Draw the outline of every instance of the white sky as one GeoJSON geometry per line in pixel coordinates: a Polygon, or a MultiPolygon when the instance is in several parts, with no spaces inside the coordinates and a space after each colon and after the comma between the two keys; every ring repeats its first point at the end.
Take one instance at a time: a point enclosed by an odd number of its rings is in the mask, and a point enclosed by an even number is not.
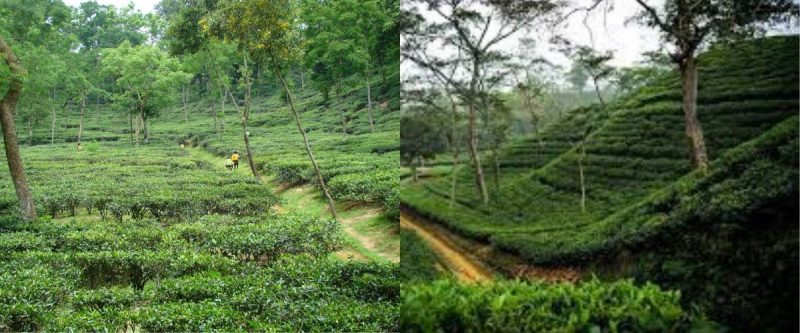
{"type": "MultiPolygon", "coordinates": [[[[637,14],[641,7],[633,0],[619,0],[608,2],[614,5],[607,12],[605,8],[598,7],[589,15],[585,26],[583,21],[586,16],[583,12],[573,14],[559,32],[564,37],[578,44],[591,46],[600,51],[613,51],[615,58],[609,62],[615,66],[629,66],[642,59],[642,52],[658,50],[660,43],[659,36],[656,29],[643,26],[634,22],[626,24],[627,20],[637,14]],[[588,30],[591,29],[591,36],[588,30]]],[[[539,49],[546,58],[558,64],[566,66],[570,63],[563,55],[551,51],[549,46],[544,39],[539,49]]],[[[656,8],[661,8],[663,0],[652,0],[647,3],[656,8]]],[[[592,0],[574,1],[575,4],[587,5],[592,0]]]]}
{"type": "MultiPolygon", "coordinates": [[[[146,13],[153,12],[155,7],[159,0],[133,0],[129,1],[121,0],[96,0],[97,3],[104,5],[113,5],[116,7],[126,7],[130,3],[134,3],[134,7],[139,10],[146,13]]],[[[65,4],[74,7],[79,7],[80,3],[90,2],[86,0],[63,0],[65,4]]]]}

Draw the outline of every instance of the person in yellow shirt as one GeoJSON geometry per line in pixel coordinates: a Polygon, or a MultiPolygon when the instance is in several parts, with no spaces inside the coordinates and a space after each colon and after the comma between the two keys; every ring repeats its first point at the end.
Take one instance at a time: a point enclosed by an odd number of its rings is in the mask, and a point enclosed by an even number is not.
{"type": "Polygon", "coordinates": [[[234,169],[238,169],[239,161],[239,156],[238,151],[234,151],[230,158],[233,163],[233,167],[234,169]]]}

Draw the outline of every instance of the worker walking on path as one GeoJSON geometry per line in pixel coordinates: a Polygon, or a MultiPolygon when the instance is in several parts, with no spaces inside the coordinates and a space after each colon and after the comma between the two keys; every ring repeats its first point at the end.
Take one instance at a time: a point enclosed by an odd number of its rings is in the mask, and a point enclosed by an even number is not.
{"type": "Polygon", "coordinates": [[[231,158],[230,158],[233,163],[233,167],[234,169],[238,169],[239,161],[239,156],[238,151],[235,150],[231,156],[231,158]]]}

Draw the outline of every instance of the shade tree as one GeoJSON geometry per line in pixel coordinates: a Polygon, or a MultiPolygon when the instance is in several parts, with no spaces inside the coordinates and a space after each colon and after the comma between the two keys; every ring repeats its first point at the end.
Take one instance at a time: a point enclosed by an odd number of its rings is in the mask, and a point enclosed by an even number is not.
{"type": "Polygon", "coordinates": [[[167,53],[154,46],[147,45],[133,46],[127,42],[123,42],[119,47],[111,49],[105,49],[102,54],[103,69],[115,77],[115,83],[120,91],[113,94],[114,100],[122,106],[130,114],[135,115],[136,121],[136,142],[138,146],[140,130],[143,134],[143,140],[146,144],[149,139],[148,120],[157,117],[162,110],[173,103],[173,98],[180,86],[191,78],[190,74],[183,72],[177,59],[169,57],[167,53]]]}
{"type": "Polygon", "coordinates": [[[762,33],[771,25],[790,22],[797,17],[800,6],[793,0],[741,0],[727,1],[705,0],[667,0],[660,9],[646,0],[635,0],[642,10],[635,18],[644,25],[655,28],[660,32],[662,40],[670,45],[669,57],[678,68],[681,75],[683,90],[683,108],[686,128],[685,132],[690,144],[691,161],[695,168],[705,171],[708,167],[709,159],[703,131],[697,115],[697,53],[705,45],[715,41],[730,41],[762,33]]]}
{"type": "MultiPolygon", "coordinates": [[[[248,57],[272,70],[284,91],[288,108],[295,121],[298,130],[301,135],[307,155],[314,169],[318,184],[327,202],[332,216],[338,220],[338,215],[334,204],[315,158],[299,116],[294,104],[294,98],[285,74],[289,67],[301,55],[298,51],[300,38],[295,35],[300,33],[298,26],[298,13],[295,1],[285,0],[266,1],[254,0],[240,0],[227,2],[201,19],[200,24],[204,32],[212,36],[234,41],[241,51],[246,54],[244,64],[246,69],[248,57]]],[[[250,75],[244,75],[247,81],[250,75]]]]}
{"type": "Polygon", "coordinates": [[[488,93],[499,78],[504,64],[510,60],[510,55],[498,45],[516,34],[542,22],[559,7],[558,3],[547,1],[502,1],[492,0],[448,1],[417,0],[408,2],[400,20],[404,36],[401,48],[403,59],[411,62],[418,67],[439,77],[447,83],[448,88],[457,93],[467,109],[467,144],[474,171],[474,176],[478,193],[483,203],[488,205],[489,197],[485,184],[483,168],[478,151],[479,147],[478,114],[481,109],[485,110],[489,107],[488,93]],[[451,74],[446,70],[452,66],[457,66],[461,69],[451,74]],[[433,52],[432,49],[441,50],[442,46],[455,52],[433,52]],[[426,18],[421,12],[423,8],[435,18],[426,18]]]}

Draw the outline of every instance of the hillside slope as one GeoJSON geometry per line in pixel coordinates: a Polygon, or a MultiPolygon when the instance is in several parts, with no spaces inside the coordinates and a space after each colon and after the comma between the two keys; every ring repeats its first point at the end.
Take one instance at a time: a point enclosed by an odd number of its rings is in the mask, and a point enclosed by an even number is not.
{"type": "Polygon", "coordinates": [[[543,132],[541,137],[524,138],[507,146],[498,183],[489,182],[491,204],[481,205],[469,170],[462,168],[457,174],[459,199],[450,206],[450,178],[404,187],[400,195],[403,204],[463,234],[482,240],[542,265],[597,265],[601,272],[623,260],[653,267],[621,267],[613,274],[631,275],[679,287],[689,294],[686,300],[714,307],[712,314],[736,327],[759,327],[747,325],[789,325],[787,309],[797,308],[796,302],[769,293],[769,286],[797,291],[795,274],[781,280],[753,273],[767,268],[784,269],[797,266],[797,240],[753,232],[754,228],[790,230],[787,234],[796,235],[798,218],[775,212],[775,207],[797,212],[797,136],[798,88],[798,38],[792,36],[761,39],[710,50],[700,57],[698,110],[712,161],[710,175],[691,174],[682,113],[680,83],[674,73],[609,106],[607,118],[597,107],[578,110],[543,132]],[[572,147],[586,123],[592,123],[584,160],[587,189],[587,212],[581,212],[577,154],[572,147]],[[733,255],[724,260],[720,247],[735,246],[736,241],[756,250],[748,256],[733,255]],[[687,240],[669,236],[688,223],[700,239],[687,240]],[[718,251],[705,262],[695,255],[674,259],[689,252],[706,253],[709,248],[718,251]],[[721,296],[726,287],[740,291],[736,297],[721,296]],[[696,290],[698,285],[717,284],[717,290],[696,290]],[[748,277],[725,281],[725,276],[738,276],[747,271],[748,277]],[[771,306],[758,298],[773,300],[771,306]],[[699,275],[708,279],[696,284],[699,275]],[[783,307],[783,312],[766,309],[783,307]],[[702,228],[693,224],[704,221],[702,228]],[[649,261],[640,259],[650,254],[649,261]],[[773,251],[760,250],[767,246],[773,251]]]}

